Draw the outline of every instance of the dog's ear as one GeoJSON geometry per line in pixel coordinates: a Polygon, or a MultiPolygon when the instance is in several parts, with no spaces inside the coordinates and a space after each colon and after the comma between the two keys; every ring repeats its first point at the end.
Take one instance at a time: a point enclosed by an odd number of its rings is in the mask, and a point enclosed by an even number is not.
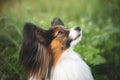
{"type": "Polygon", "coordinates": [[[51,61],[51,56],[48,51],[47,48],[47,46],[43,43],[46,43],[47,42],[45,36],[46,32],[45,34],[46,31],[42,29],[31,23],[26,23],[23,30],[23,39],[20,52],[19,57],[20,62],[23,66],[28,74],[28,76],[37,75],[40,80],[44,80],[44,79],[46,76],[50,61],[51,61]]]}
{"type": "Polygon", "coordinates": [[[64,24],[60,18],[56,17],[56,19],[55,17],[51,23],[51,26],[60,25],[64,26],[64,24]]]}
{"type": "Polygon", "coordinates": [[[31,36],[35,33],[34,32],[37,28],[37,26],[31,23],[27,23],[24,25],[23,32],[23,38],[27,38],[30,39],[34,36],[31,36]]]}
{"type": "Polygon", "coordinates": [[[45,42],[45,36],[46,30],[41,29],[43,28],[38,27],[35,25],[31,23],[26,23],[24,26],[23,32],[23,36],[24,40],[26,39],[30,41],[35,40],[37,40],[42,43],[43,42],[45,42]]]}

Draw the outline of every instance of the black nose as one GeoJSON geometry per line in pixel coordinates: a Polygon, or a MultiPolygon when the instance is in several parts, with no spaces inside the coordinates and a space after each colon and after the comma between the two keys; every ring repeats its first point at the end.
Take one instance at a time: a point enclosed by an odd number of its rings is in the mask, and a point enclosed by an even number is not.
{"type": "Polygon", "coordinates": [[[79,26],[78,26],[74,28],[75,30],[80,31],[81,30],[79,26]]]}

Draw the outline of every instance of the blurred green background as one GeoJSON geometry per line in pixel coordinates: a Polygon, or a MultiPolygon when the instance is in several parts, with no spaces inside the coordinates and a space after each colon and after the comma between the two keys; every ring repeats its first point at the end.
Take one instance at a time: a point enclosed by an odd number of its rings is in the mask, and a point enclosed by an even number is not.
{"type": "Polygon", "coordinates": [[[83,31],[83,36],[82,40],[75,48],[75,49],[83,58],[90,66],[95,80],[120,80],[120,0],[0,0],[0,80],[25,80],[25,77],[23,69],[20,66],[18,58],[22,39],[22,31],[24,23],[29,22],[31,22],[45,29],[48,29],[53,18],[57,16],[61,18],[64,22],[67,27],[70,28],[75,25],[80,25],[83,31]]]}

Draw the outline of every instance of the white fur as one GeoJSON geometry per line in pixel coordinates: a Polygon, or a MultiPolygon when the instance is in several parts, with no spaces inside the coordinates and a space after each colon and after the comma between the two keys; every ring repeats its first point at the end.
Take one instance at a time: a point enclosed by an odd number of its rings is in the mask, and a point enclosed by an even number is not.
{"type": "Polygon", "coordinates": [[[75,45],[80,41],[82,37],[82,32],[79,32],[78,34],[78,32],[74,30],[74,29],[73,27],[70,31],[69,37],[73,39],[77,37],[79,33],[80,35],[81,33],[81,36],[75,40],[76,41],[71,42],[71,45],[69,49],[68,49],[63,53],[62,54],[58,62],[55,67],[52,71],[51,78],[51,80],[94,80],[93,78],[89,67],[82,59],[73,49],[74,45],[75,45]]]}
{"type": "Polygon", "coordinates": [[[34,77],[32,76],[27,80],[36,80],[35,75],[34,77]]]}

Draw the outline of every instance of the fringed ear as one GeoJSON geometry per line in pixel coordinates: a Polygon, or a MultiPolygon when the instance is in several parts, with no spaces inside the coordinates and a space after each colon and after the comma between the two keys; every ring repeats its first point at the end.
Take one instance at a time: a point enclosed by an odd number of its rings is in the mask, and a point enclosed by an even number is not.
{"type": "Polygon", "coordinates": [[[35,76],[35,77],[41,79],[39,80],[43,80],[46,76],[48,74],[47,72],[49,71],[47,71],[49,67],[49,64],[52,58],[47,49],[47,47],[44,43],[43,45],[43,42],[41,42],[45,40],[46,42],[45,36],[44,38],[45,31],[30,23],[26,23],[28,24],[25,24],[23,31],[24,31],[23,34],[23,40],[19,56],[19,59],[21,63],[25,69],[29,77],[30,76],[36,75],[35,76]]]}
{"type": "Polygon", "coordinates": [[[38,42],[35,37],[35,34],[34,33],[37,27],[31,23],[27,23],[24,25],[23,32],[23,39],[21,48],[19,58],[20,62],[28,73],[30,69],[31,70],[32,67],[34,63],[34,58],[36,54],[38,46],[38,42]]]}
{"type": "Polygon", "coordinates": [[[37,26],[31,23],[26,23],[24,26],[23,33],[24,39],[27,38],[32,38],[32,35],[37,28],[37,26]]]}
{"type": "Polygon", "coordinates": [[[60,25],[64,26],[64,24],[60,18],[56,17],[56,19],[55,17],[51,23],[51,26],[60,25]]]}
{"type": "Polygon", "coordinates": [[[24,40],[32,41],[37,40],[42,43],[45,44],[45,38],[46,36],[45,35],[47,31],[42,29],[42,28],[39,27],[31,23],[26,23],[23,30],[23,36],[24,40]]]}

